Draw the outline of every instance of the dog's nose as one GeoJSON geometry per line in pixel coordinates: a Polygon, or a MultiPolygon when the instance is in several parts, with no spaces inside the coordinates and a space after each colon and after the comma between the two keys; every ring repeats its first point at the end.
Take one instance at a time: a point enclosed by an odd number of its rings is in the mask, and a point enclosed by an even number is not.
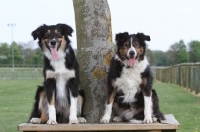
{"type": "Polygon", "coordinates": [[[56,40],[52,40],[51,39],[50,44],[54,46],[55,44],[56,46],[56,40]]]}
{"type": "Polygon", "coordinates": [[[131,51],[128,53],[132,56],[134,56],[135,52],[133,51],[131,51]]]}

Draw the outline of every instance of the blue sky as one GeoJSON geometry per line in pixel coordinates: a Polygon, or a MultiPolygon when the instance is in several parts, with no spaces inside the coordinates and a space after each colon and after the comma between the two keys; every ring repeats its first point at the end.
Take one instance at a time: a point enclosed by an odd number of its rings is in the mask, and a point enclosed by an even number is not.
{"type": "MultiPolygon", "coordinates": [[[[151,50],[158,50],[167,51],[169,48],[169,46],[182,39],[186,44],[193,40],[200,40],[200,1],[198,0],[106,0],[108,1],[111,13],[113,40],[116,33],[128,31],[129,33],[133,33],[142,32],[147,35],[150,35],[151,41],[147,43],[151,50]]],[[[16,25],[13,29],[13,37],[14,41],[18,42],[22,42],[26,43],[33,40],[31,34],[31,32],[39,26],[43,24],[51,25],[59,23],[65,23],[71,26],[75,31],[75,24],[74,11],[73,7],[72,0],[0,0],[0,42],[3,43],[4,42],[11,43],[11,28],[6,25],[10,23],[15,23],[16,25]]],[[[73,47],[76,48],[76,31],[71,38],[73,47]]],[[[33,47],[37,47],[37,44],[32,43],[33,47]]]]}

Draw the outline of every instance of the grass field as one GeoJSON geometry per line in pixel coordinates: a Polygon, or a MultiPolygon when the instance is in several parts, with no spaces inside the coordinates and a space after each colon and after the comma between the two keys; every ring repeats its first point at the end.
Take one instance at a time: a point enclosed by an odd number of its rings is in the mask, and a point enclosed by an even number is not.
{"type": "Polygon", "coordinates": [[[1,79],[0,84],[0,132],[16,132],[17,130],[17,125],[19,124],[27,121],[29,117],[32,107],[34,100],[34,96],[37,86],[42,84],[42,80],[6,80],[2,81],[1,79]]]}
{"type": "Polygon", "coordinates": [[[172,84],[162,83],[158,81],[156,81],[154,85],[154,87],[156,90],[158,94],[160,102],[160,107],[162,112],[167,114],[172,113],[179,122],[181,126],[181,129],[177,132],[200,132],[200,97],[195,96],[182,88],[176,85],[172,84]]]}
{"type": "MultiPolygon", "coordinates": [[[[34,96],[37,85],[41,85],[43,80],[0,80],[0,132],[16,132],[19,124],[27,121],[29,117],[32,107],[34,100],[34,96]]],[[[200,98],[193,95],[182,88],[175,85],[171,84],[162,83],[155,80],[154,87],[157,91],[160,101],[160,106],[163,113],[168,114],[172,113],[174,115],[181,125],[181,129],[177,132],[200,132],[200,98]]]]}

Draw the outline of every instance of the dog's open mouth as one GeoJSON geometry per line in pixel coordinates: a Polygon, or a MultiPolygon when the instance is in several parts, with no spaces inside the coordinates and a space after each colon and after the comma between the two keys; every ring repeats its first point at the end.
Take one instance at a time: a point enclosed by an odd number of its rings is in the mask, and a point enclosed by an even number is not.
{"type": "Polygon", "coordinates": [[[58,54],[57,47],[55,45],[54,47],[50,47],[51,52],[52,56],[52,60],[54,60],[58,59],[58,54]]]}
{"type": "Polygon", "coordinates": [[[129,61],[129,65],[133,67],[134,66],[136,61],[135,57],[130,57],[128,61],[129,61]]]}

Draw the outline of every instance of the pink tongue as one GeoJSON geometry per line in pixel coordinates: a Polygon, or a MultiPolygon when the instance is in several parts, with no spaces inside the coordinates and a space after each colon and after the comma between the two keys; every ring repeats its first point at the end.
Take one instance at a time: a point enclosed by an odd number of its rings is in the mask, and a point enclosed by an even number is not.
{"type": "Polygon", "coordinates": [[[58,53],[56,48],[50,48],[52,56],[53,61],[54,60],[58,59],[58,53]]]}
{"type": "Polygon", "coordinates": [[[136,62],[135,58],[129,58],[129,62],[130,66],[134,66],[135,62],[136,62]]]}

